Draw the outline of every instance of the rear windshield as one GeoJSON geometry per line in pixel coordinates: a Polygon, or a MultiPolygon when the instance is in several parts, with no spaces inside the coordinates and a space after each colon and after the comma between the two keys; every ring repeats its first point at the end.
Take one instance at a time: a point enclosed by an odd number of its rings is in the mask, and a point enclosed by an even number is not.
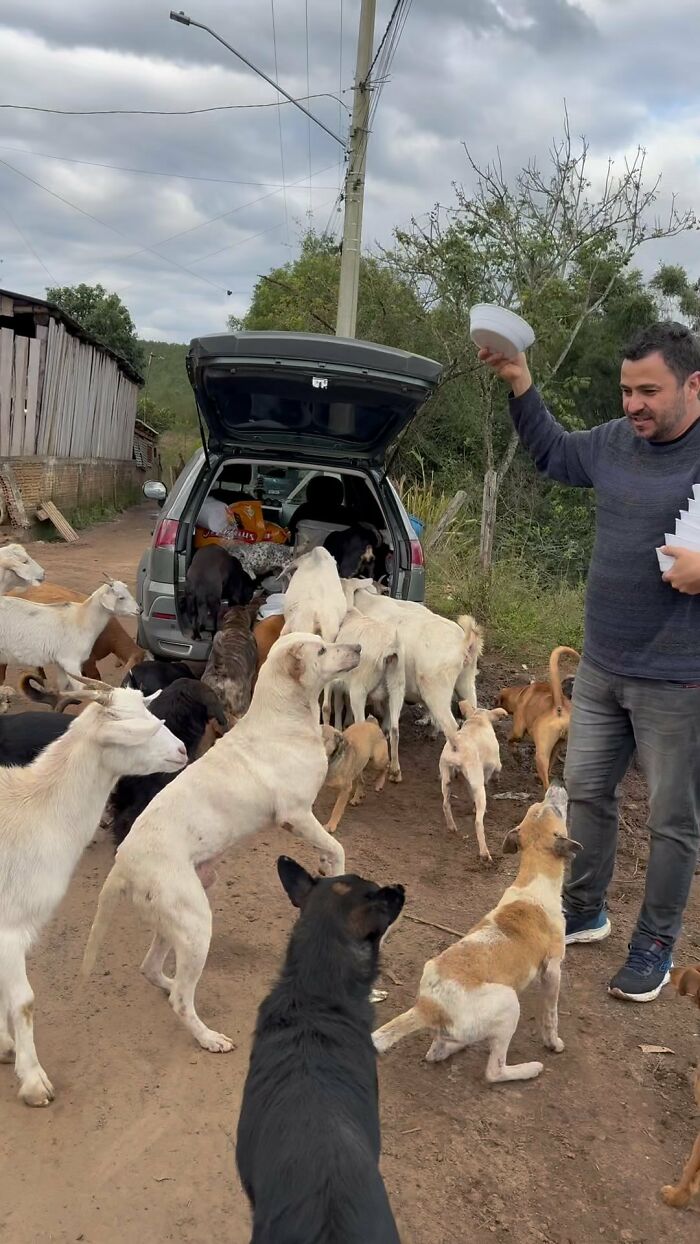
{"type": "Polygon", "coordinates": [[[364,389],[327,377],[305,377],[301,379],[285,376],[246,377],[225,372],[210,372],[205,381],[206,397],[216,410],[217,419],[223,431],[242,433],[284,432],[309,437],[333,438],[360,445],[372,444],[411,418],[418,404],[414,394],[385,393],[378,389],[364,389]],[[313,387],[319,383],[327,383],[328,389],[313,387]]]}

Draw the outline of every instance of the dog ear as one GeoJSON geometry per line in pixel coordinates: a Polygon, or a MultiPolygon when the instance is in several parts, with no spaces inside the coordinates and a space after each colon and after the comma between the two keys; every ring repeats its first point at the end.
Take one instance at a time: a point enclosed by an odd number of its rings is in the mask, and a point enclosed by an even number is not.
{"type": "Polygon", "coordinates": [[[489,719],[493,722],[507,718],[509,715],[505,708],[500,706],[489,711],[489,719]]]}
{"type": "Polygon", "coordinates": [[[282,666],[286,675],[296,682],[300,682],[303,673],[304,667],[301,644],[296,644],[287,649],[283,657],[282,666]]]}
{"type": "Polygon", "coordinates": [[[350,917],[349,924],[355,935],[363,940],[382,936],[398,917],[404,905],[405,899],[405,888],[401,885],[390,885],[381,888],[365,900],[361,906],[354,909],[350,917]]]}
{"type": "Polygon", "coordinates": [[[563,835],[555,835],[552,845],[553,854],[559,858],[570,859],[583,848],[581,843],[562,834],[563,835]]]}
{"type": "Polygon", "coordinates": [[[520,849],[521,843],[519,833],[519,827],[515,827],[509,831],[504,840],[502,846],[502,854],[514,854],[520,849]]]}
{"type": "Polygon", "coordinates": [[[277,871],[283,887],[293,905],[302,910],[310,894],[318,881],[310,875],[303,867],[290,857],[280,856],[277,861],[277,871]]]}

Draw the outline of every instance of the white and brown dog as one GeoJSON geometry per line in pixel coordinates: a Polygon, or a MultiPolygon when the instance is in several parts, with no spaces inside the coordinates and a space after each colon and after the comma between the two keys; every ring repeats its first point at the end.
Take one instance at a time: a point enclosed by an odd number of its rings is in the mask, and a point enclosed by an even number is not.
{"type": "Polygon", "coordinates": [[[472,795],[475,811],[475,827],[481,863],[489,864],[493,862],[485,841],[484,817],[486,809],[486,786],[492,775],[500,773],[501,765],[499,744],[492,723],[508,716],[506,710],[500,707],[493,710],[474,708],[465,700],[459,703],[460,712],[465,721],[458,734],[446,742],[439,763],[444,813],[447,824],[453,831],[458,832],[451,808],[451,783],[453,778],[461,773],[472,795]]]}
{"type": "Polygon", "coordinates": [[[485,1078],[491,1082],[534,1078],[544,1070],[541,1061],[507,1065],[509,1044],[516,1030],[520,1013],[519,995],[538,976],[543,989],[542,1037],[546,1048],[560,1053],[565,1046],[558,1034],[558,1000],[562,962],[565,950],[561,894],[565,865],[580,845],[568,838],[565,823],[567,798],[562,787],[549,787],[543,802],[531,806],[522,823],[508,834],[503,845],[504,853],[521,851],[522,857],[516,881],[508,888],[496,907],[472,928],[466,936],[425,965],[415,1006],[375,1031],[373,1038],[377,1051],[383,1053],[406,1036],[428,1028],[434,1035],[426,1060],[441,1061],[465,1046],[486,1040],[490,1046],[485,1078]]]}

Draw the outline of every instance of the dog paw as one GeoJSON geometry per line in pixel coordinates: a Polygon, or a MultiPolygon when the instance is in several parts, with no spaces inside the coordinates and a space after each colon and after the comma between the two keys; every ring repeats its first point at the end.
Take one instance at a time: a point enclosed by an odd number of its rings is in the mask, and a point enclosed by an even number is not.
{"type": "Polygon", "coordinates": [[[40,1068],[26,1079],[20,1087],[18,1095],[25,1104],[32,1107],[47,1107],[54,1098],[54,1089],[42,1068],[40,1068]]]}
{"type": "Polygon", "coordinates": [[[677,1208],[685,1208],[689,1204],[690,1198],[690,1194],[685,1190],[672,1185],[666,1185],[661,1188],[661,1197],[667,1205],[677,1208]]]}
{"type": "Polygon", "coordinates": [[[544,1040],[544,1044],[546,1048],[553,1052],[560,1053],[564,1051],[565,1047],[564,1041],[558,1036],[547,1036],[544,1040]]]}
{"type": "Polygon", "coordinates": [[[229,1052],[235,1048],[233,1042],[225,1035],[211,1030],[207,1030],[197,1038],[200,1045],[208,1051],[218,1053],[229,1052]]]}

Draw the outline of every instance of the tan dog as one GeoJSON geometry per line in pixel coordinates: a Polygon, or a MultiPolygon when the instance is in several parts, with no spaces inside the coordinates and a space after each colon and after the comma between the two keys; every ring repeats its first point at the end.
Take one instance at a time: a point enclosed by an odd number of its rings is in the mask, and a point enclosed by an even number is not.
{"type": "Polygon", "coordinates": [[[544,790],[548,788],[552,755],[557,744],[567,736],[571,711],[570,701],[563,694],[559,669],[560,656],[567,654],[581,660],[577,651],[565,646],[554,648],[549,661],[549,682],[536,682],[522,686],[503,688],[499,693],[498,704],[513,716],[513,726],[509,743],[520,742],[527,732],[535,744],[536,769],[544,790]]]}
{"type": "Polygon", "coordinates": [[[253,635],[257,647],[258,657],[258,672],[266,660],[273,645],[279,638],[285,623],[284,614],[278,614],[256,621],[253,628],[253,635]]]}
{"type": "MultiPolygon", "coordinates": [[[[700,1193],[700,1132],[699,1132],[687,1162],[677,1185],[666,1185],[661,1190],[661,1194],[666,1204],[683,1209],[688,1206],[692,1198],[700,1193]]],[[[671,981],[681,996],[690,996],[700,1008],[700,963],[692,967],[679,967],[672,970],[671,981]]],[[[695,1074],[694,1094],[696,1102],[700,1108],[700,1067],[695,1074]]]]}
{"type": "Polygon", "coordinates": [[[339,792],[330,817],[325,827],[331,833],[335,833],[349,800],[352,807],[358,805],[364,795],[363,772],[371,764],[378,774],[374,789],[379,792],[385,785],[389,764],[388,744],[375,718],[370,716],[363,722],[354,723],[341,732],[327,725],[323,725],[323,739],[329,763],[325,786],[339,792]]]}
{"type": "Polygon", "coordinates": [[[485,1078],[490,1082],[535,1078],[544,1069],[541,1061],[507,1065],[507,1053],[520,1016],[519,994],[538,976],[543,989],[542,1037],[546,1048],[560,1053],[565,1046],[558,1034],[558,1002],[561,968],[565,950],[561,894],[565,865],[580,845],[566,836],[566,794],[562,787],[550,787],[543,802],[530,807],[521,825],[510,831],[503,844],[504,853],[522,851],[519,873],[496,907],[463,938],[425,965],[415,1005],[373,1033],[375,1047],[381,1054],[406,1036],[427,1028],[434,1034],[426,1061],[441,1061],[467,1045],[486,1040],[490,1046],[485,1078]]]}
{"type": "Polygon", "coordinates": [[[451,808],[451,781],[455,775],[461,773],[472,795],[475,808],[475,828],[481,861],[490,865],[493,861],[486,845],[484,826],[484,816],[486,808],[486,784],[494,773],[498,774],[501,769],[499,744],[492,723],[507,716],[506,710],[501,707],[492,710],[472,708],[467,700],[459,703],[460,713],[466,720],[456,737],[445,744],[439,763],[443,800],[443,810],[447,824],[453,831],[458,832],[451,808]]]}

